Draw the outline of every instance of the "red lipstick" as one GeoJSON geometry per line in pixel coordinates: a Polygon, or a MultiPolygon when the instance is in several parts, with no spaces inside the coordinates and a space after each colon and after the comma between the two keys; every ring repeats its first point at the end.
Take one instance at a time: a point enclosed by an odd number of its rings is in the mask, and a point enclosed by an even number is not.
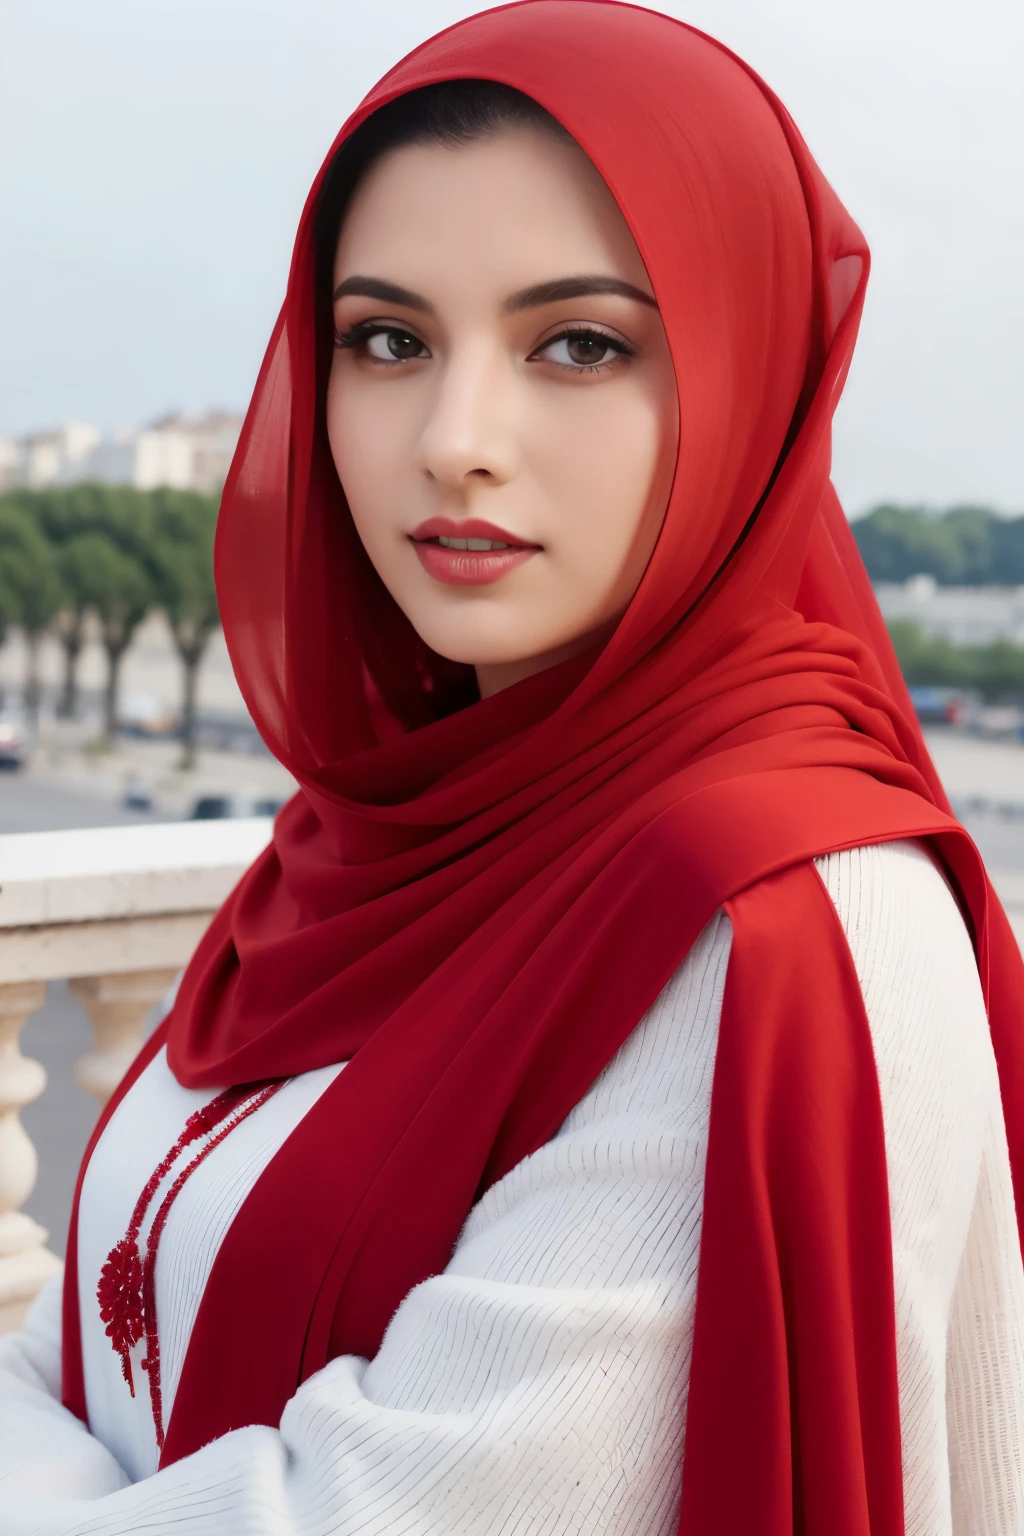
{"type": "Polygon", "coordinates": [[[431,577],[446,584],[461,585],[476,585],[494,582],[532,557],[541,546],[529,543],[488,522],[477,519],[454,520],[446,517],[433,517],[420,524],[410,536],[422,566],[431,577]],[[495,549],[452,548],[446,543],[449,539],[456,541],[487,541],[508,547],[495,549]]]}

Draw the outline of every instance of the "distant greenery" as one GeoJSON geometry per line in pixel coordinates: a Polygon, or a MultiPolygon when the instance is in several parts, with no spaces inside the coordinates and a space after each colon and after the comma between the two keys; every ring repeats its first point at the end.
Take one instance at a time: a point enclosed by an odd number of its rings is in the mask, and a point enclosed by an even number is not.
{"type": "Polygon", "coordinates": [[[25,634],[28,657],[25,694],[29,709],[35,711],[39,700],[38,651],[43,636],[55,619],[63,600],[63,588],[53,559],[50,545],[33,520],[19,508],[0,504],[0,634],[11,623],[19,624],[25,634]]]}
{"type": "MultiPolygon", "coordinates": [[[[930,513],[922,508],[881,505],[851,526],[871,580],[901,582],[919,574],[931,575],[940,585],[1024,585],[1024,517],[1005,518],[984,507],[954,507],[942,513],[930,513]]],[[[1024,648],[1001,639],[982,646],[956,646],[945,639],[927,635],[911,620],[894,620],[889,627],[907,684],[947,686],[978,690],[987,700],[1024,695],[1024,648]]]]}
{"type": "Polygon", "coordinates": [[[1002,639],[980,646],[954,646],[947,639],[927,635],[911,620],[893,620],[888,626],[907,685],[934,685],[978,690],[986,700],[1004,699],[1010,696],[1024,696],[1024,648],[1002,639]]]}
{"type": "Polygon", "coordinates": [[[165,488],[145,492],[128,487],[82,484],[63,488],[13,492],[0,497],[0,640],[7,625],[19,625],[27,638],[29,658],[25,692],[29,709],[38,708],[39,690],[36,662],[39,643],[45,633],[54,633],[64,648],[65,664],[59,711],[72,717],[78,710],[77,665],[88,613],[98,620],[107,657],[103,736],[109,741],[116,729],[121,662],[139,624],[155,608],[167,616],[182,664],[182,711],[183,764],[190,767],[195,758],[196,686],[198,669],[208,642],[219,623],[213,576],[213,543],[218,498],[165,488]]]}
{"type": "Polygon", "coordinates": [[[916,574],[929,574],[942,585],[1024,585],[1024,517],[1004,518],[983,507],[954,507],[941,514],[928,513],[922,508],[881,505],[851,526],[872,581],[902,582],[916,574]]]}

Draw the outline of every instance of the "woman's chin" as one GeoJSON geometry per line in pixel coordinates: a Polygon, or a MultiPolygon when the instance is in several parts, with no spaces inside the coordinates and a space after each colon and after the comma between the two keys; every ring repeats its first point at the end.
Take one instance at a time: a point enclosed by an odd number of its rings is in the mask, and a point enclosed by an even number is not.
{"type": "Polygon", "coordinates": [[[530,633],[525,626],[509,626],[502,634],[481,633],[480,628],[455,627],[444,624],[417,623],[414,617],[413,624],[422,640],[437,654],[450,661],[478,667],[498,667],[515,666],[545,655],[566,642],[564,634],[553,636],[543,633],[530,633]]]}

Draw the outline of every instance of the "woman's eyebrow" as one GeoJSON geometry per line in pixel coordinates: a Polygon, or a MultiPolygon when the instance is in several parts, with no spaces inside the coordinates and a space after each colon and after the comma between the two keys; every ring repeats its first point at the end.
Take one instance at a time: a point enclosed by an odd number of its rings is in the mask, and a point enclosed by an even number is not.
{"type": "MultiPolygon", "coordinates": [[[[569,299],[606,294],[625,296],[657,309],[656,300],[642,290],[623,280],[611,276],[589,275],[556,279],[531,286],[512,295],[505,301],[504,309],[509,314],[569,299]]],[[[433,313],[433,307],[426,298],[395,283],[368,276],[356,275],[346,279],[335,288],[333,295],[335,301],[349,294],[376,299],[427,313],[433,313]]]]}
{"type": "Polygon", "coordinates": [[[644,291],[625,281],[611,276],[599,275],[588,275],[556,279],[535,285],[514,294],[506,301],[504,307],[507,312],[512,313],[568,299],[605,294],[621,295],[657,308],[656,300],[644,291]]]}
{"type": "Polygon", "coordinates": [[[372,298],[425,312],[433,313],[433,307],[428,300],[412,291],[392,282],[368,276],[356,275],[342,281],[334,290],[333,300],[336,301],[347,295],[355,295],[372,298]]]}

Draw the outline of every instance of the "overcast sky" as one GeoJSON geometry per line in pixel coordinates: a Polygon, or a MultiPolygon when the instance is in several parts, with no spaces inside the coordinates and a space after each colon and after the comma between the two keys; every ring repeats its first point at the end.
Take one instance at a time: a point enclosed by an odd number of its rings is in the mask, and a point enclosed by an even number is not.
{"type": "MultiPolygon", "coordinates": [[[[169,410],[245,405],[283,292],[295,224],[310,181],[339,124],[378,76],[425,36],[482,6],[450,0],[0,0],[0,433],[21,433],[75,416],[111,428],[139,423],[169,410]]],[[[869,237],[875,264],[858,354],[837,422],[835,479],[851,514],[883,498],[944,504],[971,499],[1024,513],[1024,4],[1013,0],[668,0],[660,7],[717,35],[753,63],[789,106],[825,172],[869,237]]]]}

